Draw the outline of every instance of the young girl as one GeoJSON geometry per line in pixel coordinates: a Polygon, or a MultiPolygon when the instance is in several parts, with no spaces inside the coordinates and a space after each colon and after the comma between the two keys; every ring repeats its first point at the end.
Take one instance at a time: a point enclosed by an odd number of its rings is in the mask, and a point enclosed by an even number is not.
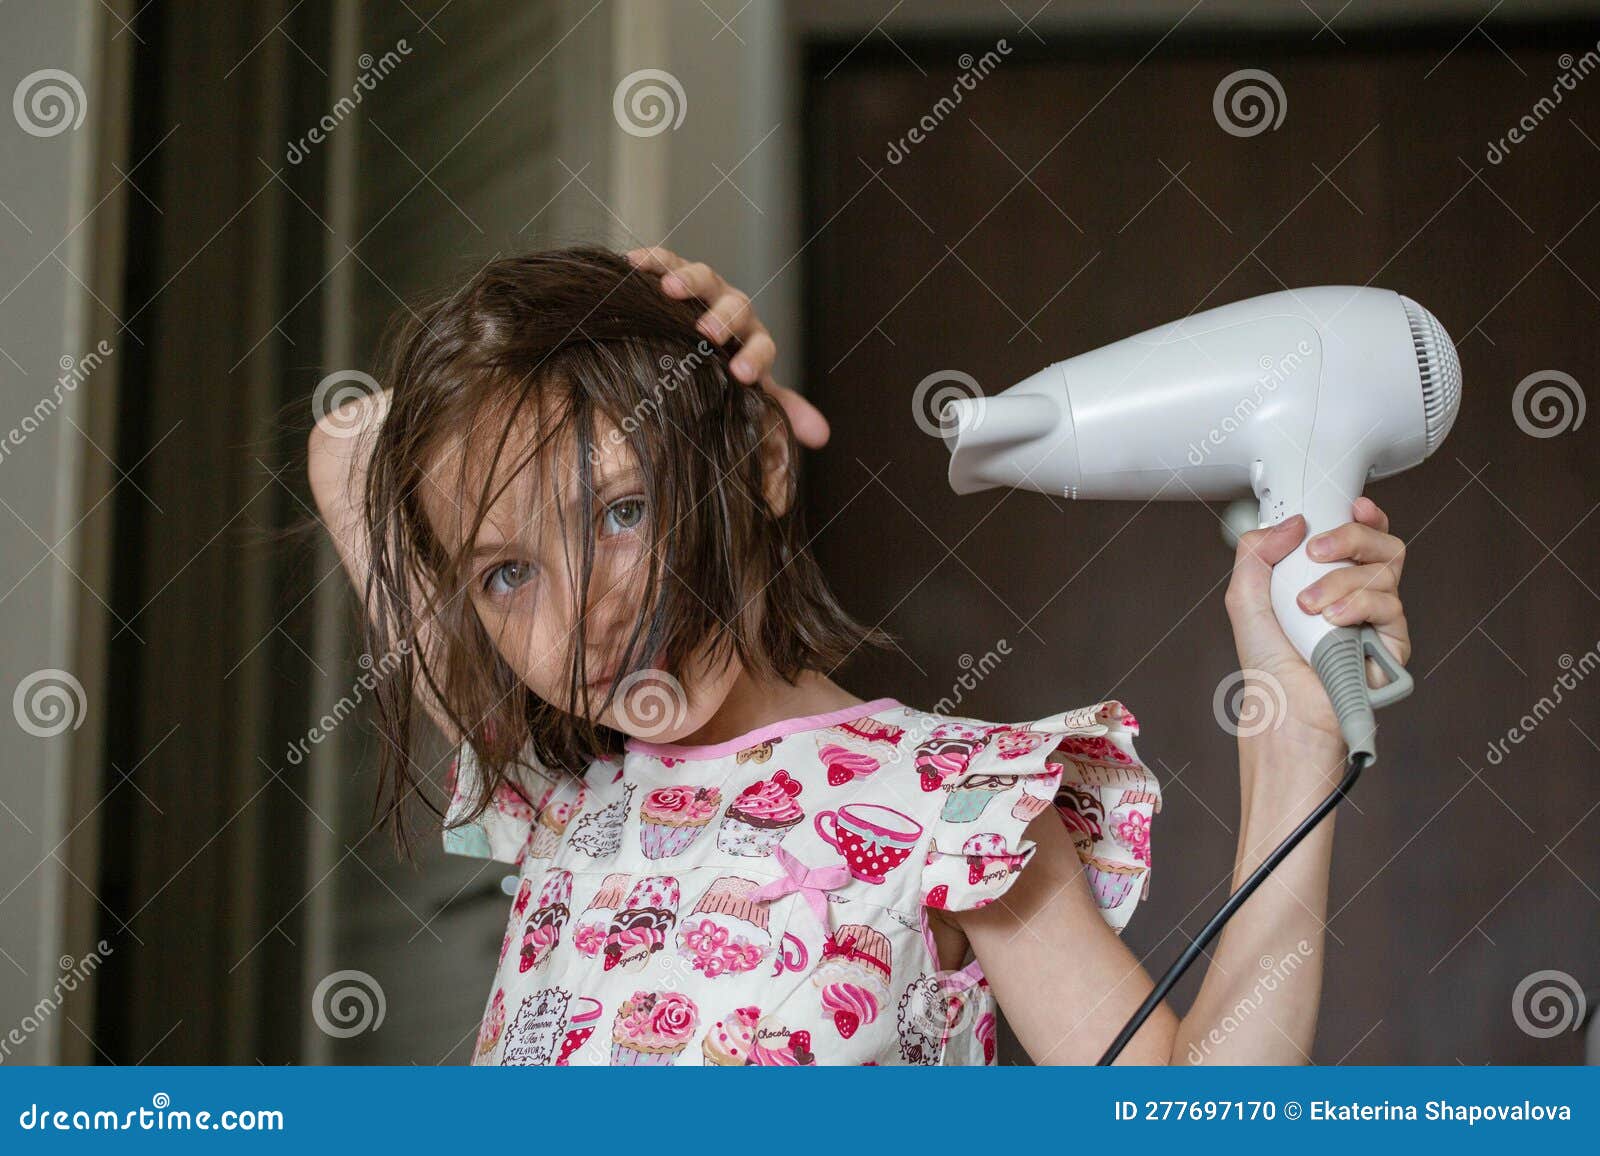
{"type": "MultiPolygon", "coordinates": [[[[569,249],[492,262],[465,286],[404,319],[392,342],[386,391],[325,416],[310,439],[310,474],[318,507],[369,610],[370,653],[399,665],[381,691],[382,805],[399,828],[401,805],[437,784],[412,737],[419,703],[459,752],[447,789],[446,847],[519,866],[521,876],[473,1056],[477,1062],[516,1064],[993,1064],[997,1005],[1036,1063],[1092,1063],[1153,985],[1118,935],[1149,885],[1151,821],[1161,790],[1132,747],[1139,724],[1120,702],[1092,703],[1009,725],[928,713],[884,696],[863,700],[828,677],[859,647],[885,641],[842,611],[808,553],[795,498],[795,442],[818,449],[828,436],[821,414],[770,378],[776,347],[746,298],[709,269],[662,250],[569,249]]],[[[1188,1015],[1159,1007],[1123,1053],[1123,1062],[1299,1063],[1309,1058],[1317,1012],[1333,821],[1310,834],[1225,929],[1188,1015]]],[[[1242,538],[1226,599],[1242,671],[1282,686],[1288,708],[1278,727],[1239,738],[1243,814],[1231,886],[1236,886],[1340,778],[1345,754],[1325,692],[1278,627],[1268,596],[1270,570],[1305,534],[1299,517],[1242,538]]],[[[1303,592],[1300,604],[1341,624],[1376,623],[1400,662],[1410,656],[1398,585],[1404,549],[1374,503],[1360,498],[1351,522],[1311,543],[1315,557],[1354,561],[1303,592]]]]}

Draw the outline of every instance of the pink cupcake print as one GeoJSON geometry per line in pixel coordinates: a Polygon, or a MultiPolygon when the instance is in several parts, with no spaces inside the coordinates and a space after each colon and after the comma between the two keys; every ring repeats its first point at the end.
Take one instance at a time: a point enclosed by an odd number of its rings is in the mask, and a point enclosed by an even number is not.
{"type": "Polygon", "coordinates": [[[1096,842],[1102,839],[1103,803],[1098,793],[1063,782],[1054,798],[1058,812],[1069,831],[1080,858],[1088,856],[1096,842]]]}
{"type": "Polygon", "coordinates": [[[993,729],[990,734],[990,741],[996,753],[997,758],[1003,761],[1013,760],[1030,754],[1044,744],[1051,737],[1045,733],[1012,726],[1000,726],[993,729]]]}
{"type": "Polygon", "coordinates": [[[506,1022],[505,993],[503,989],[497,989],[492,998],[491,1005],[481,1023],[473,1063],[479,1062],[492,1051],[499,1041],[506,1022]]]}
{"type": "Polygon", "coordinates": [[[940,817],[947,822],[958,823],[977,821],[994,797],[1009,790],[1017,784],[1020,776],[1000,774],[967,774],[945,785],[946,797],[940,817]]]}
{"type": "Polygon", "coordinates": [[[567,1030],[555,1062],[556,1066],[570,1066],[570,1057],[590,1039],[599,1023],[604,1009],[600,1002],[588,997],[580,997],[580,1008],[569,1017],[567,1030]]]}
{"type": "Polygon", "coordinates": [[[645,798],[640,815],[640,831],[641,847],[645,856],[653,860],[672,857],[682,853],[696,840],[720,808],[721,792],[715,787],[676,786],[654,789],[645,798]]]}
{"type": "Polygon", "coordinates": [[[677,938],[679,952],[695,970],[709,978],[746,973],[756,969],[771,948],[767,904],[753,899],[749,895],[760,886],[753,880],[734,876],[723,876],[714,881],[698,901],[693,912],[680,923],[677,938]]]}
{"type": "Polygon", "coordinates": [[[759,1008],[751,1006],[734,1009],[723,1019],[715,1022],[702,1040],[702,1052],[705,1066],[745,1066],[749,1064],[757,1025],[761,1014],[759,1008]]]}
{"type": "Polygon", "coordinates": [[[680,896],[680,884],[674,876],[641,876],[630,891],[622,907],[611,921],[603,949],[605,971],[620,968],[626,972],[641,971],[651,955],[661,950],[676,922],[680,896]]]}
{"type": "Polygon", "coordinates": [[[914,765],[919,775],[919,784],[924,792],[937,791],[949,777],[966,772],[973,757],[985,746],[990,732],[986,729],[959,722],[945,722],[936,726],[926,739],[917,746],[914,756],[914,765]]]}
{"type": "Polygon", "coordinates": [[[1055,795],[1059,779],[1056,774],[1035,774],[1020,776],[1022,790],[1013,803],[1011,813],[1014,818],[1025,823],[1030,822],[1049,807],[1055,795]]]}
{"type": "Polygon", "coordinates": [[[610,873],[603,878],[599,888],[575,924],[572,941],[576,951],[588,958],[596,958],[603,949],[612,920],[625,903],[630,876],[625,873],[610,873]]]}
{"type": "Polygon", "coordinates": [[[1069,736],[1062,739],[1058,747],[1061,753],[1080,759],[1131,766],[1136,762],[1115,744],[1109,737],[1103,736],[1069,736]]]}
{"type": "Polygon", "coordinates": [[[816,1055],[810,1050],[811,1038],[809,1032],[803,1030],[791,1031],[779,1023],[766,1021],[758,1023],[751,1047],[749,1066],[813,1066],[816,1062],[816,1055]]]}
{"type": "Polygon", "coordinates": [[[818,756],[827,769],[827,782],[833,786],[842,786],[876,771],[886,762],[897,756],[899,744],[905,733],[905,729],[869,716],[825,728],[817,737],[818,756]]]}
{"type": "Polygon", "coordinates": [[[844,924],[826,938],[819,963],[810,978],[820,990],[822,1009],[831,1015],[841,1038],[849,1039],[863,1024],[873,1023],[888,1000],[892,953],[890,942],[883,934],[864,924],[844,924]]]}
{"type": "Polygon", "coordinates": [[[743,789],[728,806],[718,833],[718,848],[729,854],[755,857],[768,856],[788,832],[804,818],[804,812],[796,801],[803,786],[786,771],[780,769],[769,779],[755,781],[743,789]]]}
{"type": "Polygon", "coordinates": [[[1011,853],[1003,836],[992,831],[973,835],[963,843],[962,850],[968,865],[968,883],[973,886],[984,885],[993,886],[1022,869],[1026,857],[1021,854],[1011,853]]]}
{"type": "Polygon", "coordinates": [[[527,856],[536,859],[553,857],[561,838],[572,818],[581,811],[585,798],[585,791],[579,786],[576,796],[570,799],[556,799],[556,794],[564,788],[566,784],[560,784],[547,790],[541,798],[537,811],[537,819],[533,824],[529,834],[527,856]]]}
{"type": "Polygon", "coordinates": [[[1160,805],[1159,797],[1153,792],[1145,789],[1124,790],[1107,820],[1114,841],[1132,854],[1133,858],[1146,866],[1150,866],[1150,813],[1160,805]]]}
{"type": "Polygon", "coordinates": [[[548,872],[541,887],[537,906],[524,927],[520,952],[519,972],[527,972],[543,963],[553,951],[559,941],[560,933],[569,916],[573,876],[570,871],[557,869],[548,872]]]}
{"type": "Polygon", "coordinates": [[[1141,864],[1120,862],[1091,854],[1083,859],[1086,875],[1099,907],[1112,911],[1127,901],[1135,886],[1146,873],[1147,868],[1141,864]]]}
{"type": "Polygon", "coordinates": [[[619,1009],[613,1025],[611,1062],[615,1066],[669,1066],[675,1063],[697,1028],[699,1020],[698,1009],[690,998],[678,992],[658,992],[636,991],[619,1009]]]}
{"type": "Polygon", "coordinates": [[[513,906],[513,915],[520,916],[524,914],[532,897],[532,882],[530,878],[523,877],[520,882],[513,906]]]}

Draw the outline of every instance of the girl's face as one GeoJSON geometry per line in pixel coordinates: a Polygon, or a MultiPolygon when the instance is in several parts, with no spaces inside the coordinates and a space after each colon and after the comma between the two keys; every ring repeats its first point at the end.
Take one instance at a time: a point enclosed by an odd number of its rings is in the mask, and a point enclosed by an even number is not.
{"type": "MultiPolygon", "coordinates": [[[[509,479],[521,456],[516,447],[531,445],[537,431],[530,417],[519,418],[502,454],[502,471],[490,488],[491,504],[471,544],[465,592],[501,657],[535,695],[565,711],[589,717],[594,723],[654,742],[674,742],[699,730],[719,709],[743,669],[735,656],[715,671],[703,653],[695,656],[681,683],[665,672],[632,675],[602,709],[637,616],[648,573],[651,512],[632,452],[614,428],[597,417],[591,492],[579,480],[573,448],[544,447],[518,477],[509,479]],[[585,666],[591,710],[570,695],[568,672],[581,619],[587,651],[585,666]],[[595,548],[586,607],[579,608],[583,520],[593,521],[595,548]]],[[[471,526],[473,506],[483,492],[483,470],[471,464],[490,455],[468,450],[466,437],[454,437],[430,466],[423,504],[436,533],[449,548],[459,548],[471,526]]]]}

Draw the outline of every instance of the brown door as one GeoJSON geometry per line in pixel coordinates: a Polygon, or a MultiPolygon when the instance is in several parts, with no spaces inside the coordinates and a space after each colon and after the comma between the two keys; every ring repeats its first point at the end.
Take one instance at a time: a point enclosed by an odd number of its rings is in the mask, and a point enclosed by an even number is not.
{"type": "MultiPolygon", "coordinates": [[[[901,653],[858,657],[839,677],[861,695],[891,693],[924,708],[949,697],[955,714],[1019,721],[1114,696],[1141,717],[1140,752],[1163,779],[1167,804],[1155,827],[1153,890],[1125,937],[1153,974],[1166,967],[1225,894],[1238,825],[1235,744],[1213,718],[1213,691],[1236,667],[1221,599],[1231,563],[1214,510],[1194,504],[1077,504],[1011,491],[956,498],[945,483],[946,450],[914,422],[912,393],[930,373],[961,370],[992,394],[1048,363],[1215,304],[1292,286],[1371,283],[1413,295],[1440,317],[1459,345],[1466,395],[1451,438],[1425,466],[1371,489],[1412,547],[1404,587],[1415,641],[1415,696],[1383,714],[1379,758],[1340,815],[1317,1063],[1581,1063],[1579,1034],[1537,1035],[1538,1016],[1512,1010],[1519,983],[1544,970],[1600,986],[1600,491],[1594,472],[1598,420],[1576,421],[1600,375],[1594,332],[1600,304],[1600,80],[1572,78],[1596,60],[1593,27],[1506,30],[1220,43],[1098,40],[1057,51],[1018,33],[982,67],[994,36],[817,51],[808,70],[807,385],[835,425],[832,445],[809,460],[807,498],[818,553],[851,610],[899,636],[901,653]],[[1282,123],[1251,135],[1226,131],[1212,104],[1220,81],[1243,67],[1267,71],[1282,89],[1282,123]],[[1513,409],[1519,383],[1544,370],[1571,376],[1528,386],[1513,409]]],[[[1197,969],[1173,998],[1187,1008],[1197,969]]]]}

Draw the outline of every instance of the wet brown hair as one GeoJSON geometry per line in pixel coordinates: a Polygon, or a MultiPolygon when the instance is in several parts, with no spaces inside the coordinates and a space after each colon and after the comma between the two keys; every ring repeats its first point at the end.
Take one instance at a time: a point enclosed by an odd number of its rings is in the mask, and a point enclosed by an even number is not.
{"type": "MultiPolygon", "coordinates": [[[[624,735],[540,699],[501,657],[466,594],[471,550],[487,511],[510,484],[534,484],[534,458],[552,448],[567,455],[581,493],[593,494],[599,419],[606,418],[635,458],[649,514],[644,587],[607,703],[628,674],[647,665],[682,681],[685,660],[708,645],[715,664],[735,655],[750,672],[793,682],[804,669],[835,669],[860,645],[889,645],[890,635],[858,625],[837,603],[807,550],[795,490],[796,444],[780,406],[764,390],[737,382],[727,367],[736,347],[719,348],[695,328],[705,303],[671,299],[619,254],[595,247],[575,247],[492,261],[457,290],[397,316],[386,341],[380,380],[392,390],[391,407],[376,436],[364,497],[371,563],[367,593],[368,653],[394,672],[376,688],[378,723],[383,737],[376,812],[407,846],[403,806],[414,789],[436,814],[440,806],[418,788],[427,777],[414,758],[413,724],[420,693],[433,696],[477,757],[479,790],[460,820],[469,821],[509,790],[529,801],[520,769],[530,757],[551,770],[581,773],[594,758],[620,754],[624,735]],[[466,494],[466,460],[488,469],[464,509],[462,544],[443,541],[422,506],[428,468],[456,436],[467,437],[460,490],[466,494]],[[767,502],[762,434],[774,429],[790,448],[780,515],[767,502]],[[514,445],[513,424],[537,416],[536,445],[514,445]]],[[[594,518],[579,517],[570,529],[560,520],[579,607],[587,607],[595,547],[594,518]]],[[[568,702],[587,701],[585,616],[578,615],[568,650],[568,702]]]]}

